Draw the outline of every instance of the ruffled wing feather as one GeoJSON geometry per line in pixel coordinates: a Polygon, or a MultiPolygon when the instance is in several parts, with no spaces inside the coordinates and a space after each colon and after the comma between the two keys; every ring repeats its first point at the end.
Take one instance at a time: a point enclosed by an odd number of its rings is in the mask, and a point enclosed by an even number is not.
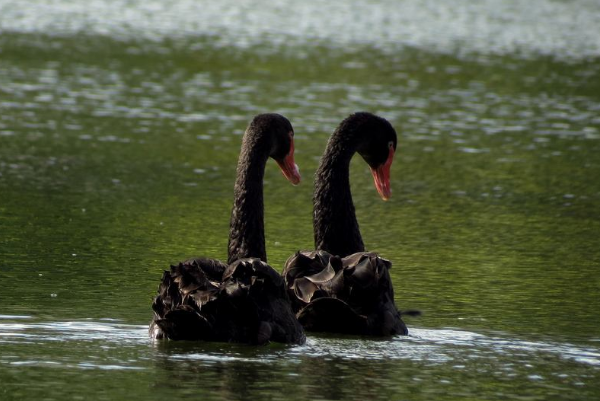
{"type": "Polygon", "coordinates": [[[286,262],[283,274],[286,287],[298,318],[307,331],[322,331],[353,334],[380,335],[407,334],[407,329],[394,302],[393,289],[389,272],[392,263],[372,252],[360,252],[341,258],[322,251],[302,251],[297,253],[286,262]]]}
{"type": "Polygon", "coordinates": [[[268,265],[258,259],[251,258],[237,260],[229,266],[219,261],[211,259],[193,259],[171,267],[170,271],[164,271],[158,293],[153,303],[154,317],[150,327],[150,334],[154,339],[166,338],[174,340],[198,340],[263,344],[271,341],[287,343],[303,343],[305,339],[304,332],[295,317],[281,276],[268,265]]]}

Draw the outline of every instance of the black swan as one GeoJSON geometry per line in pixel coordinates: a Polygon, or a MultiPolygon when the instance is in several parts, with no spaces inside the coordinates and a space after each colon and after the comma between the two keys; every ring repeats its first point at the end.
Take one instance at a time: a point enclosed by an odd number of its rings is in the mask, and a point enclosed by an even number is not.
{"type": "Polygon", "coordinates": [[[365,252],[350,191],[349,174],[350,161],[355,152],[359,153],[370,167],[376,188],[382,198],[387,201],[391,194],[389,179],[391,166],[397,145],[397,136],[395,130],[387,120],[369,113],[354,113],[342,121],[330,138],[316,174],[313,201],[313,214],[314,236],[316,251],[300,251],[286,261],[283,274],[294,309],[300,322],[307,331],[313,331],[382,336],[409,333],[395,304],[392,284],[389,272],[392,263],[374,253],[365,252]]]}
{"type": "Polygon", "coordinates": [[[305,335],[293,312],[283,279],[266,261],[263,214],[263,179],[266,162],[270,156],[277,162],[286,178],[294,184],[300,183],[300,175],[294,160],[293,128],[286,118],[277,114],[261,114],[254,118],[245,132],[237,167],[237,177],[234,189],[234,203],[231,214],[227,264],[217,260],[204,258],[192,259],[171,267],[170,271],[165,271],[152,307],[154,314],[149,330],[151,337],[156,339],[193,340],[263,344],[271,342],[302,344],[305,340],[305,335]]]}

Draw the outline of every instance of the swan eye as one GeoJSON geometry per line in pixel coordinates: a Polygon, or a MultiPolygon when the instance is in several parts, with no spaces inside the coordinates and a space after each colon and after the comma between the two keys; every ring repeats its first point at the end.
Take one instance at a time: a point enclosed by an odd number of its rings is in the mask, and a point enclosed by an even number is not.
{"type": "Polygon", "coordinates": [[[388,144],[388,148],[391,149],[392,149],[394,145],[393,142],[394,141],[389,141],[388,144]]]}

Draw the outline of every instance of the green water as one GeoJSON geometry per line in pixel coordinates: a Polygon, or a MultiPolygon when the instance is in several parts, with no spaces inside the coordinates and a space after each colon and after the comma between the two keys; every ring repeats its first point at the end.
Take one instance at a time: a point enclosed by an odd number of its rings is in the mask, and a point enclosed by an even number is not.
{"type": "Polygon", "coordinates": [[[491,53],[429,50],[426,46],[404,46],[395,51],[363,41],[349,46],[324,40],[274,43],[260,39],[237,47],[210,34],[153,38],[85,33],[10,30],[0,35],[0,398],[5,399],[129,399],[200,398],[204,399],[443,400],[466,399],[593,399],[600,396],[600,65],[598,56],[572,57],[519,52],[491,53]],[[388,118],[399,132],[399,149],[392,170],[392,199],[380,201],[367,168],[360,158],[353,161],[351,178],[354,201],[366,247],[391,260],[398,307],[423,311],[421,318],[405,318],[412,335],[380,341],[351,337],[310,336],[305,347],[255,347],[197,343],[151,343],[146,332],[151,315],[150,305],[162,272],[170,264],[195,255],[225,258],[235,167],[243,131],[254,114],[271,111],[287,115],[296,130],[296,159],[304,179],[299,187],[289,186],[272,161],[267,166],[265,180],[266,238],[270,264],[279,270],[296,249],[312,249],[312,177],[330,132],[348,113],[366,109],[388,118]]]}

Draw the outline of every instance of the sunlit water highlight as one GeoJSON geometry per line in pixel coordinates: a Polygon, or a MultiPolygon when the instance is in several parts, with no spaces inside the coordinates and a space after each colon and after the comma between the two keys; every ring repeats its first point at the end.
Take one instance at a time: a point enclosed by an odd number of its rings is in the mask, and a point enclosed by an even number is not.
{"type": "MultiPolygon", "coordinates": [[[[405,0],[351,1],[342,2],[273,0],[235,1],[206,1],[182,0],[166,3],[160,0],[142,1],[110,0],[82,1],[60,0],[56,1],[38,0],[19,2],[1,0],[0,5],[0,29],[5,31],[54,33],[68,35],[83,33],[131,39],[141,38],[159,41],[166,38],[209,35],[223,46],[249,46],[264,42],[279,46],[317,41],[333,41],[340,45],[365,43],[391,53],[403,47],[413,47],[447,53],[522,54],[540,54],[571,58],[592,57],[600,55],[600,5],[595,0],[579,0],[572,2],[543,0],[473,1],[465,0],[446,2],[436,0],[416,1],[405,0]]],[[[270,51],[266,45],[263,50],[270,51]]]]}

